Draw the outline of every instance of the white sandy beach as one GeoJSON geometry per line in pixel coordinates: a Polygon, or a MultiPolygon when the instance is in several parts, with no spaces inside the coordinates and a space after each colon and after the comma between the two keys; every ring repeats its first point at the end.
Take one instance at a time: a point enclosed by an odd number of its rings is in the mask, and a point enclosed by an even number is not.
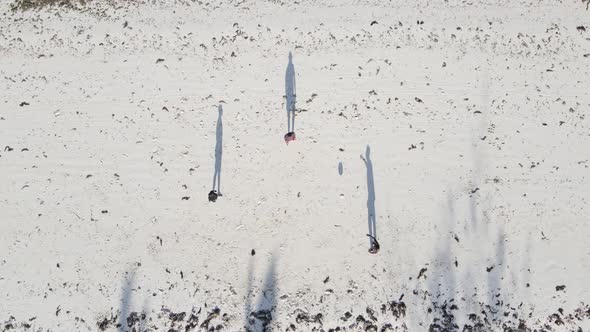
{"type": "Polygon", "coordinates": [[[89,4],[77,9],[10,10],[11,0],[0,5],[0,331],[590,331],[590,13],[582,1],[335,1],[189,1],[89,4]],[[296,79],[296,141],[284,144],[287,123],[285,80],[290,51],[296,79]],[[369,254],[368,196],[373,189],[376,232],[381,249],[376,255],[369,254]],[[222,146],[219,199],[208,201],[216,166],[216,146],[222,146]],[[371,173],[361,158],[369,146],[371,173]],[[222,108],[222,134],[218,134],[218,107],[222,108]]]}

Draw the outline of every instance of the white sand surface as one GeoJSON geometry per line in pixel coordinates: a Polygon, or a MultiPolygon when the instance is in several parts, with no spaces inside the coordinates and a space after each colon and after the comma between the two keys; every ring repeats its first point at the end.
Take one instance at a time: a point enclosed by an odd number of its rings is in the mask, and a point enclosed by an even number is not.
{"type": "Polygon", "coordinates": [[[293,331],[590,331],[590,13],[582,1],[376,1],[242,1],[180,1],[104,4],[90,3],[80,10],[58,7],[12,12],[8,0],[0,8],[0,331],[293,331]],[[287,122],[285,82],[289,51],[292,55],[296,82],[296,141],[284,144],[287,122]],[[376,256],[369,253],[367,196],[374,189],[376,232],[381,248],[376,256]],[[207,200],[215,171],[216,145],[223,147],[220,178],[221,195],[215,203],[207,200]],[[363,161],[368,145],[373,172],[368,172],[363,161]],[[219,105],[223,108],[221,136],[217,134],[219,105]]]}

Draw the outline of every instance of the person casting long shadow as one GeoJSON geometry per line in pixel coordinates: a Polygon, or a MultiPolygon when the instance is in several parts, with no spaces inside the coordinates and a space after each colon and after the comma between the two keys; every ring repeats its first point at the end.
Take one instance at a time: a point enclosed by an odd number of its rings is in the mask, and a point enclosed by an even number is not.
{"type": "Polygon", "coordinates": [[[375,254],[380,250],[380,246],[377,240],[376,225],[375,200],[375,193],[373,171],[373,167],[372,162],[370,158],[370,146],[367,144],[365,156],[364,158],[361,153],[360,157],[364,161],[367,171],[367,183],[368,197],[367,201],[368,215],[368,220],[369,234],[366,235],[370,237],[370,246],[369,253],[375,254]]]}
{"type": "Polygon", "coordinates": [[[213,179],[213,184],[212,189],[209,194],[209,201],[215,202],[218,196],[222,196],[220,189],[220,176],[221,172],[222,152],[223,127],[222,120],[223,108],[219,104],[218,111],[218,115],[216,131],[215,161],[215,169],[213,179]],[[217,190],[215,189],[217,185],[217,190]]]}
{"type": "Polygon", "coordinates": [[[285,81],[285,87],[286,107],[288,119],[288,133],[284,137],[286,144],[296,139],[294,126],[295,122],[295,114],[296,94],[295,71],[294,66],[292,60],[292,54],[293,53],[289,52],[288,59],[288,65],[286,70],[285,81]]]}

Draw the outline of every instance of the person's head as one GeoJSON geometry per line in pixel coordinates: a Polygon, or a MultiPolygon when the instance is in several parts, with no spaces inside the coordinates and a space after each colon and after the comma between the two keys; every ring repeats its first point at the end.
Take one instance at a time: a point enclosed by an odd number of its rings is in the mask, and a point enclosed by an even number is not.
{"type": "Polygon", "coordinates": [[[218,195],[216,191],[215,190],[211,190],[208,195],[208,198],[210,202],[215,202],[218,197],[218,195]]]}
{"type": "Polygon", "coordinates": [[[288,141],[292,141],[296,139],[295,133],[294,132],[290,132],[284,135],[284,139],[287,145],[290,142],[288,141]]]}

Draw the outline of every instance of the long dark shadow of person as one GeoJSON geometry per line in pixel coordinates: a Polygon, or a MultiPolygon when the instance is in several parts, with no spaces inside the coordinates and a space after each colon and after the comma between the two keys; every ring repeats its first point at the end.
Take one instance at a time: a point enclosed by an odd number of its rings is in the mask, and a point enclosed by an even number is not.
{"type": "Polygon", "coordinates": [[[368,144],[366,148],[365,157],[359,155],[364,162],[367,170],[367,184],[368,196],[367,200],[368,216],[368,222],[369,234],[368,234],[370,242],[370,246],[369,253],[374,254],[378,253],[380,246],[377,240],[376,223],[375,200],[375,190],[374,185],[373,166],[372,161],[370,157],[370,147],[368,144]]]}
{"type": "Polygon", "coordinates": [[[220,190],[220,180],[222,159],[222,155],[223,125],[222,121],[223,109],[220,104],[218,107],[218,115],[216,131],[215,161],[215,170],[214,172],[212,189],[209,193],[209,201],[215,202],[219,196],[223,196],[220,190]]]}
{"type": "Polygon", "coordinates": [[[292,60],[292,54],[293,53],[289,52],[288,59],[288,63],[285,76],[285,89],[286,107],[288,119],[288,131],[286,135],[285,133],[284,139],[287,145],[291,141],[295,140],[296,137],[295,132],[295,127],[296,93],[295,71],[294,66],[292,60]]]}
{"type": "Polygon", "coordinates": [[[272,327],[271,324],[273,320],[273,314],[276,315],[277,299],[277,292],[276,285],[277,287],[276,274],[276,259],[273,253],[270,264],[267,270],[262,290],[262,296],[260,296],[255,309],[250,314],[251,317],[258,321],[258,322],[252,322],[255,323],[253,331],[261,331],[263,332],[272,331],[272,327]]]}

